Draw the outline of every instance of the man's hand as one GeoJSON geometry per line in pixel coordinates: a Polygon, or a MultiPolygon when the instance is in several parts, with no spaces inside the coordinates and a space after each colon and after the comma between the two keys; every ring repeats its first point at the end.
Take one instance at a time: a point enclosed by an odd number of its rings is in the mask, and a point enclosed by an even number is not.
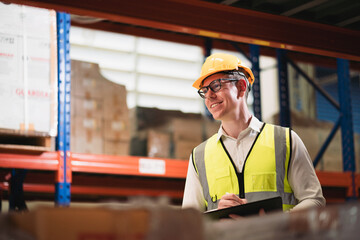
{"type": "Polygon", "coordinates": [[[225,193],[227,194],[223,195],[219,202],[218,207],[218,209],[221,209],[230,207],[240,205],[247,203],[247,201],[248,200],[239,198],[236,194],[230,193],[225,193]]]}

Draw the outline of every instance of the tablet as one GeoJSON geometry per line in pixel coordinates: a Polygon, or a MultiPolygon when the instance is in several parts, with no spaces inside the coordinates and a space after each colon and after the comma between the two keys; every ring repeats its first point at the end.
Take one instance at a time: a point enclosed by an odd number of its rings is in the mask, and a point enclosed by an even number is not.
{"type": "Polygon", "coordinates": [[[245,204],[231,207],[222,209],[217,209],[211,210],[204,212],[204,214],[212,219],[214,219],[229,218],[229,214],[235,214],[241,216],[246,216],[259,214],[259,211],[263,208],[266,213],[269,212],[274,211],[278,210],[278,211],[282,210],[282,199],[279,195],[278,197],[271,198],[252,202],[245,204]]]}

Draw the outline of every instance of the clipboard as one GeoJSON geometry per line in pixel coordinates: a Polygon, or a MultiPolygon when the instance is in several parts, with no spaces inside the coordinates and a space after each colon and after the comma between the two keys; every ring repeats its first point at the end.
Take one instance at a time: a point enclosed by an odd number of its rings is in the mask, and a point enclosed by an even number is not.
{"type": "Polygon", "coordinates": [[[282,199],[280,196],[276,197],[275,197],[252,202],[245,204],[231,207],[222,209],[217,209],[211,210],[204,212],[204,215],[214,220],[225,218],[229,218],[229,214],[235,214],[241,216],[247,216],[254,215],[258,214],[261,209],[263,209],[267,213],[273,211],[278,211],[282,210],[282,199]]]}

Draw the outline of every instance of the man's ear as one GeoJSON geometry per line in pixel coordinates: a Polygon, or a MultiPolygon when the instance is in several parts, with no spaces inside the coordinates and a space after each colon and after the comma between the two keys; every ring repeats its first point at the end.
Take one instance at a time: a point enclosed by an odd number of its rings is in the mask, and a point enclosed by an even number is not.
{"type": "Polygon", "coordinates": [[[241,79],[237,81],[237,86],[239,90],[238,95],[242,97],[245,94],[247,86],[246,83],[247,82],[243,79],[241,79]]]}
{"type": "Polygon", "coordinates": [[[238,82],[239,85],[237,86],[239,86],[241,91],[244,92],[242,91],[246,91],[246,86],[247,88],[246,81],[244,79],[240,79],[238,82]]]}

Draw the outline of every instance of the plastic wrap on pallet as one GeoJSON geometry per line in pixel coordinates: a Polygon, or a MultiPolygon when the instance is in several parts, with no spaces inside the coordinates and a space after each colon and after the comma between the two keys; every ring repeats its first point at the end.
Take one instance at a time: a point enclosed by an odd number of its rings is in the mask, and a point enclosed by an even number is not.
{"type": "Polygon", "coordinates": [[[12,4],[4,4],[0,2],[0,111],[0,127],[1,131],[7,131],[24,134],[41,133],[45,135],[53,136],[57,136],[57,62],[56,51],[57,47],[56,34],[56,15],[55,11],[12,4]]]}
{"type": "Polygon", "coordinates": [[[357,239],[360,234],[359,221],[360,223],[360,203],[354,202],[341,205],[335,205],[324,208],[316,208],[286,213],[277,213],[234,220],[227,220],[215,222],[208,222],[206,225],[206,239],[213,240],[217,239],[226,240],[240,239],[245,240],[249,239],[253,240],[286,239],[308,240],[315,239],[357,239]]]}

